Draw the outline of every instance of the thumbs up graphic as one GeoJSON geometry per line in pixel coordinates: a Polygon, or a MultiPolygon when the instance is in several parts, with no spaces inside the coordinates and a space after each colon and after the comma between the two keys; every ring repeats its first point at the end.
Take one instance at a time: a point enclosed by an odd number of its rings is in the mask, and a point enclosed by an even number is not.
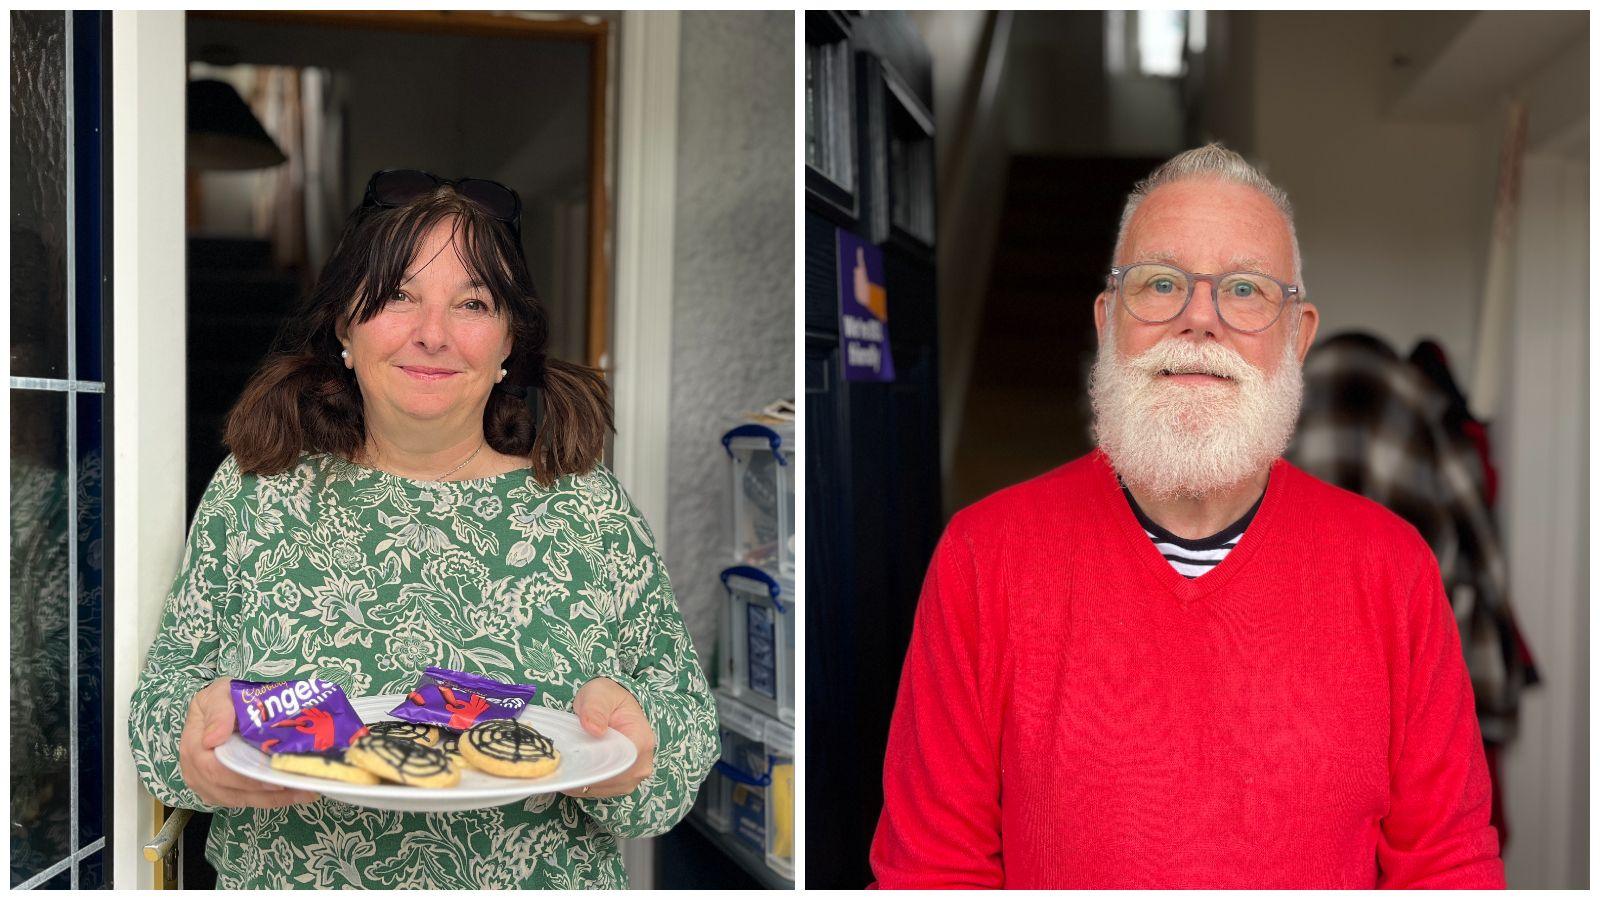
{"type": "Polygon", "coordinates": [[[870,311],[879,321],[888,321],[886,290],[881,286],[874,284],[869,280],[865,258],[864,248],[857,246],[855,255],[856,259],[853,271],[853,291],[856,302],[870,311]]]}
{"type": "Polygon", "coordinates": [[[857,247],[855,253],[855,264],[853,270],[853,276],[854,298],[857,303],[864,307],[868,305],[870,298],[870,287],[864,253],[864,248],[857,247]]]}

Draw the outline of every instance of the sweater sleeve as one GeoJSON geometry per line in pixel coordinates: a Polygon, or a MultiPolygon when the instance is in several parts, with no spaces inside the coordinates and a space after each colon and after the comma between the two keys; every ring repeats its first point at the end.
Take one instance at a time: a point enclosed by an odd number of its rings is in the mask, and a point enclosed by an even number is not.
{"type": "Polygon", "coordinates": [[[661,835],[676,825],[690,811],[700,786],[721,752],[715,703],[673,593],[651,529],[609,473],[600,471],[616,502],[607,505],[599,523],[606,561],[601,590],[620,616],[616,654],[605,659],[598,674],[620,683],[636,697],[657,738],[653,774],[631,793],[622,796],[579,801],[582,809],[606,830],[623,839],[661,835]]]}
{"type": "Polygon", "coordinates": [[[129,736],[137,774],[152,794],[166,805],[210,812],[219,809],[200,800],[184,781],[179,767],[178,744],[186,721],[190,701],[199,690],[220,676],[219,645],[214,610],[220,607],[229,583],[227,555],[228,523],[232,516],[231,498],[238,494],[239,473],[231,455],[221,466],[201,499],[188,535],[180,568],[166,599],[158,631],[130,701],[129,736]]]}
{"type": "Polygon", "coordinates": [[[1001,632],[1001,624],[981,616],[974,555],[958,514],[936,548],[919,601],[890,727],[884,770],[884,804],[869,859],[879,888],[999,888],[1004,886],[1000,833],[999,701],[990,694],[997,662],[985,651],[978,622],[987,623],[981,633],[1001,632]]]}
{"type": "Polygon", "coordinates": [[[1490,824],[1491,789],[1469,675],[1466,668],[1456,624],[1431,555],[1408,598],[1408,659],[1404,666],[1406,677],[1397,692],[1389,810],[1381,822],[1377,856],[1380,888],[1415,889],[1505,888],[1505,881],[1496,832],[1490,824]]]}

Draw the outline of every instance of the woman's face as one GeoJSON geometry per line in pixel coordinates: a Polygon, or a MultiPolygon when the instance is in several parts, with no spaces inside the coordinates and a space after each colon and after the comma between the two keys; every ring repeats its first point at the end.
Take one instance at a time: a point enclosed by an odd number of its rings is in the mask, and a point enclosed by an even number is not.
{"type": "Polygon", "coordinates": [[[507,317],[484,286],[475,283],[452,241],[453,222],[445,219],[427,232],[399,287],[376,316],[364,323],[352,324],[340,338],[349,355],[346,362],[356,373],[369,425],[397,421],[434,420],[456,416],[477,422],[513,344],[507,317]]]}

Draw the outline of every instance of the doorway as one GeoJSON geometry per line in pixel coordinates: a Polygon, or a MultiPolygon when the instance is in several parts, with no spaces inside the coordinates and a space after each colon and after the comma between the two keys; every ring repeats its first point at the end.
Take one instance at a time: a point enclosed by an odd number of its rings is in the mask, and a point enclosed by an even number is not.
{"type": "MultiPolygon", "coordinates": [[[[187,521],[227,450],[220,441],[225,417],[299,298],[310,288],[372,172],[387,168],[420,168],[446,178],[475,177],[506,183],[523,198],[522,241],[540,298],[550,313],[552,356],[609,369],[610,296],[607,253],[612,219],[607,193],[609,63],[614,25],[609,18],[420,12],[195,12],[185,15],[186,59],[191,92],[186,180],[187,289],[187,521]],[[201,146],[195,135],[212,125],[196,119],[195,83],[233,92],[260,128],[252,146],[201,146]]],[[[196,814],[185,829],[180,866],[182,887],[211,888],[216,876],[203,857],[210,816],[196,814]]]]}

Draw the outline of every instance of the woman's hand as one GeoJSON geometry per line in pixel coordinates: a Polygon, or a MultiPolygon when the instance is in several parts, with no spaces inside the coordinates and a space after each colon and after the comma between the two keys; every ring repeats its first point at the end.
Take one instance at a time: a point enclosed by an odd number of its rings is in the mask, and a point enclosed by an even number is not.
{"type": "Polygon", "coordinates": [[[652,774],[656,736],[634,695],[612,679],[602,677],[590,680],[579,689],[574,701],[574,710],[586,732],[598,737],[610,726],[633,742],[637,750],[637,758],[628,770],[613,778],[581,789],[565,792],[570,796],[581,799],[620,796],[630,793],[652,774]]]}
{"type": "Polygon", "coordinates": [[[235,715],[230,695],[228,678],[219,678],[199,691],[190,702],[187,718],[179,742],[179,767],[184,781],[205,803],[228,808],[273,808],[315,800],[319,795],[307,791],[287,789],[245,777],[223,766],[216,758],[214,748],[225,742],[236,729],[235,715]]]}

